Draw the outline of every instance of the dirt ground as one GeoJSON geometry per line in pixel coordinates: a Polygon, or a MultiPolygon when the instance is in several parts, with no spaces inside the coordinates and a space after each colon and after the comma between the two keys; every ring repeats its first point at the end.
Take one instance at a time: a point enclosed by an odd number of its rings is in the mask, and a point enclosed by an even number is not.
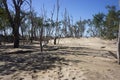
{"type": "Polygon", "coordinates": [[[8,44],[0,46],[0,80],[120,80],[120,65],[117,64],[116,53],[117,49],[116,40],[110,40],[112,41],[107,40],[103,40],[98,38],[79,38],[81,39],[75,38],[61,38],[58,42],[59,44],[55,46],[51,43],[53,43],[53,40],[52,39],[48,45],[44,47],[44,52],[41,53],[40,50],[39,46],[39,42],[35,42],[32,44],[21,44],[20,48],[16,49],[12,48],[12,44],[8,44]]]}

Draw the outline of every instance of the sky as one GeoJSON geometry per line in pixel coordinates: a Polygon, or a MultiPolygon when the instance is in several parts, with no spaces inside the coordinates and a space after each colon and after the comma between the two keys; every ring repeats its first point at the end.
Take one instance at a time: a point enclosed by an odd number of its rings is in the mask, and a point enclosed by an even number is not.
{"type": "MultiPolygon", "coordinates": [[[[119,8],[119,0],[59,0],[60,7],[59,16],[59,20],[63,19],[62,18],[63,13],[64,13],[66,7],[68,13],[69,13],[70,16],[72,16],[74,21],[76,21],[80,19],[91,19],[93,15],[99,13],[99,12],[103,12],[103,13],[107,14],[107,9],[105,7],[108,5],[113,5],[117,7],[118,10],[119,8]]],[[[51,17],[51,11],[53,10],[53,6],[57,4],[56,3],[57,0],[32,0],[32,5],[35,10],[39,16],[40,13],[41,15],[41,8],[43,5],[44,4],[45,9],[47,12],[47,17],[51,17]]],[[[56,18],[56,15],[54,15],[54,18],[56,18]]],[[[56,9],[55,10],[56,12],[56,9]]]]}

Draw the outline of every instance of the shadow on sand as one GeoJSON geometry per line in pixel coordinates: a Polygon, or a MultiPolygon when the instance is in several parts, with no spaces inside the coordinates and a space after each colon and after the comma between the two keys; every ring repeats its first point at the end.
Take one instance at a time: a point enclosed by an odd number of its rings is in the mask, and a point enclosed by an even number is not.
{"type": "MultiPolygon", "coordinates": [[[[82,62],[84,61],[76,60],[68,60],[64,58],[60,57],[60,55],[64,55],[65,56],[70,55],[83,56],[100,55],[101,55],[98,50],[94,53],[91,51],[95,51],[95,50],[84,47],[61,47],[47,46],[47,48],[45,52],[33,51],[32,52],[31,47],[30,47],[28,45],[27,50],[28,48],[29,47],[30,50],[24,51],[22,50],[10,53],[9,52],[7,53],[0,53],[0,62],[3,62],[1,63],[3,64],[0,63],[0,75],[7,75],[15,73],[17,71],[31,71],[35,72],[43,70],[52,69],[56,67],[57,67],[56,64],[57,63],[68,65],[68,62],[77,63],[82,62]],[[87,50],[88,52],[83,51],[81,50],[87,50]],[[54,50],[51,50],[52,49],[54,50]]],[[[23,49],[25,48],[20,48],[23,49]]],[[[108,53],[110,54],[111,52],[108,53]]],[[[108,54],[104,54],[107,55],[108,55],[108,54]]],[[[7,49],[6,47],[5,49],[7,49]]]]}
{"type": "Polygon", "coordinates": [[[48,54],[49,53],[35,53],[33,54],[24,52],[24,54],[22,51],[22,54],[17,54],[17,51],[15,55],[15,53],[13,54],[0,54],[0,61],[5,63],[1,65],[0,66],[0,75],[8,75],[13,73],[17,71],[31,71],[36,72],[41,70],[45,70],[57,67],[55,66],[55,62],[60,61],[64,61],[64,58],[62,58],[48,54]]]}

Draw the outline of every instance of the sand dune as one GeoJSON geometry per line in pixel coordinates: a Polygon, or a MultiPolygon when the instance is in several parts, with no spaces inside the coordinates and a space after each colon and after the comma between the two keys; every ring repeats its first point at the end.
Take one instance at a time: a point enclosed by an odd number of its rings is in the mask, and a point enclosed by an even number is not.
{"type": "Polygon", "coordinates": [[[0,46],[0,80],[119,80],[120,78],[120,66],[116,63],[117,59],[115,58],[116,54],[117,47],[116,46],[116,40],[104,40],[97,38],[79,38],[81,39],[75,38],[61,38],[58,45],[54,46],[59,48],[55,50],[50,50],[53,45],[53,40],[51,40],[47,47],[44,48],[44,52],[41,53],[39,49],[39,42],[27,45],[20,45],[22,46],[18,49],[14,49],[10,47],[4,48],[6,46],[0,46]]]}

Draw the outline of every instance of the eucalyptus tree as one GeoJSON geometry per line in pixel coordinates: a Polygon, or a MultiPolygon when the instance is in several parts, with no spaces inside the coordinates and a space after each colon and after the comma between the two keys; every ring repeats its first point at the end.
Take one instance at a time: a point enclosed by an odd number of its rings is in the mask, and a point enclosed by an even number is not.
{"type": "Polygon", "coordinates": [[[44,9],[44,4],[41,10],[42,11],[41,16],[38,20],[38,24],[40,28],[40,48],[42,53],[43,49],[43,34],[45,33],[43,33],[45,29],[45,26],[47,26],[46,21],[46,16],[47,18],[45,7],[44,9]]]}
{"type": "Polygon", "coordinates": [[[31,28],[31,38],[30,39],[32,44],[33,40],[36,38],[36,32],[35,34],[36,30],[35,32],[36,27],[35,29],[36,25],[35,27],[36,23],[35,22],[36,15],[37,15],[32,6],[32,0],[30,0],[30,14],[29,18],[30,16],[31,28]]]}
{"type": "Polygon", "coordinates": [[[119,11],[118,9],[117,11],[115,6],[107,6],[106,8],[108,9],[108,13],[107,14],[101,13],[100,13],[93,15],[93,19],[89,20],[88,22],[89,28],[88,32],[92,33],[92,37],[93,36],[104,38],[109,39],[117,38],[118,33],[118,29],[119,17],[119,11]]]}
{"type": "Polygon", "coordinates": [[[70,16],[68,14],[68,37],[72,37],[71,27],[72,27],[70,16]]]}
{"type": "Polygon", "coordinates": [[[67,36],[67,31],[68,29],[67,30],[68,26],[68,21],[67,17],[68,19],[67,14],[68,16],[67,11],[65,7],[65,10],[62,23],[63,25],[63,33],[66,38],[67,36]]]}
{"type": "Polygon", "coordinates": [[[25,38],[26,33],[29,26],[28,21],[28,17],[26,15],[23,20],[22,19],[20,27],[21,31],[21,34],[22,38],[25,38]]]}
{"type": "Polygon", "coordinates": [[[68,21],[69,33],[69,37],[74,37],[74,28],[73,21],[73,17],[71,16],[72,17],[68,16],[68,21]]]}
{"type": "Polygon", "coordinates": [[[76,22],[77,32],[76,30],[77,34],[76,32],[77,36],[78,37],[83,37],[85,29],[86,20],[83,20],[83,22],[80,18],[80,20],[76,22]]]}
{"type": "Polygon", "coordinates": [[[97,30],[98,34],[97,36],[102,38],[103,37],[105,36],[106,30],[104,29],[106,29],[104,25],[105,21],[105,14],[101,13],[100,13],[93,15],[93,23],[97,30]]]}
{"type": "Polygon", "coordinates": [[[39,32],[40,38],[40,47],[41,53],[43,51],[43,47],[42,43],[43,37],[43,29],[44,23],[43,25],[44,21],[44,18],[43,17],[39,17],[37,21],[38,21],[39,32]]]}
{"type": "Polygon", "coordinates": [[[30,1],[26,0],[11,0],[11,5],[9,5],[9,1],[7,0],[2,0],[3,5],[6,11],[7,16],[11,26],[13,30],[14,42],[14,48],[18,48],[19,46],[19,28],[21,23],[21,19],[22,20],[24,16],[21,16],[23,7],[24,5],[24,3],[28,3],[30,1]],[[13,11],[14,15],[15,16],[12,15],[10,11],[13,11]],[[12,4],[12,8],[11,6],[12,4]]]}
{"type": "Polygon", "coordinates": [[[73,28],[72,23],[72,18],[70,18],[70,16],[66,8],[65,9],[63,16],[62,25],[63,26],[62,29],[62,33],[64,37],[72,37],[73,31],[72,33],[73,29],[72,26],[73,28]]]}
{"type": "Polygon", "coordinates": [[[49,20],[50,24],[49,28],[51,29],[49,29],[50,33],[49,31],[50,36],[53,36],[54,32],[55,25],[55,21],[53,20],[55,12],[55,6],[54,4],[52,11],[51,12],[51,16],[49,20]]]}
{"type": "Polygon", "coordinates": [[[104,26],[105,20],[105,14],[101,13],[100,13],[93,15],[93,19],[88,19],[87,23],[89,27],[87,32],[90,33],[90,36],[95,37],[104,37],[105,35],[106,30],[105,32],[106,27],[104,26]]]}
{"type": "Polygon", "coordinates": [[[7,18],[6,18],[3,14],[1,18],[0,16],[0,31],[3,31],[5,37],[7,37],[7,33],[6,30],[9,29],[10,26],[7,18]]]}
{"type": "Polygon", "coordinates": [[[106,7],[108,10],[108,14],[106,16],[105,25],[107,29],[107,31],[106,35],[108,39],[118,38],[117,37],[118,33],[119,21],[119,14],[120,16],[119,11],[118,9],[117,11],[115,6],[108,6],[106,7]]]}
{"type": "Polygon", "coordinates": [[[8,20],[6,16],[6,12],[4,8],[0,7],[0,30],[3,30],[4,31],[6,26],[8,25],[6,25],[8,22],[8,20]]]}
{"type": "MultiPolygon", "coordinates": [[[[10,25],[8,19],[6,15],[6,11],[5,10],[1,5],[0,10],[0,30],[2,34],[3,36],[4,34],[4,40],[1,41],[4,41],[4,44],[6,40],[7,42],[7,30],[11,30],[10,29],[10,25]]],[[[10,32],[11,31],[9,31],[9,32],[10,32]]],[[[3,38],[2,37],[2,39],[3,39],[3,38]]]]}
{"type": "Polygon", "coordinates": [[[94,25],[93,20],[89,19],[87,21],[87,25],[89,26],[87,32],[88,33],[90,37],[97,37],[98,36],[98,32],[97,29],[94,25]]]}

